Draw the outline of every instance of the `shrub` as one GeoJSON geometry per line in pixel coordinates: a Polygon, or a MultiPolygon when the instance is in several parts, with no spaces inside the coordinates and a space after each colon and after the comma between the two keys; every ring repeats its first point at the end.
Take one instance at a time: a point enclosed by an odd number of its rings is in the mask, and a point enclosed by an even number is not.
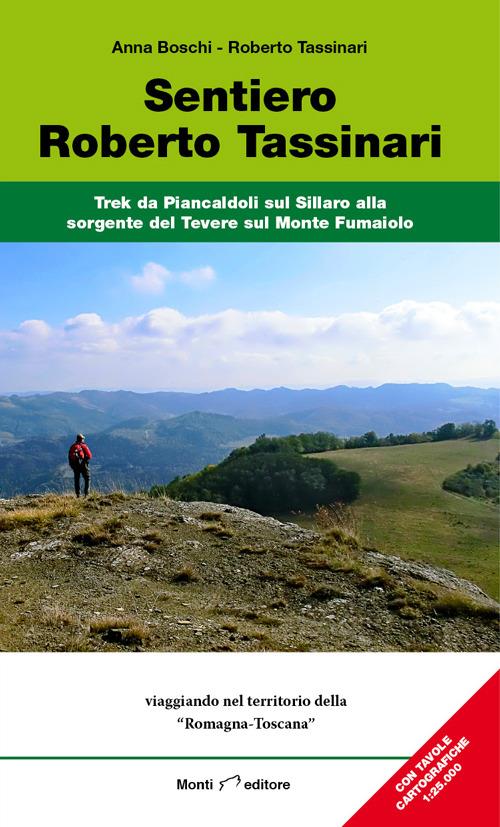
{"type": "Polygon", "coordinates": [[[500,487],[500,467],[498,459],[493,462],[484,462],[480,463],[475,466],[469,465],[464,469],[448,477],[443,481],[442,487],[446,490],[465,496],[491,500],[497,502],[499,501],[500,487]]]}

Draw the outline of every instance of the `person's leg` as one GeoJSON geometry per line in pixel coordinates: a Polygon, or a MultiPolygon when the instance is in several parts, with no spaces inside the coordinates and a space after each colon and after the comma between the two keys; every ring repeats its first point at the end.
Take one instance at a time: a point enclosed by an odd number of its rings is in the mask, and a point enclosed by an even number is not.
{"type": "Polygon", "coordinates": [[[75,468],[73,469],[74,477],[74,483],[75,493],[77,498],[80,497],[80,469],[75,468]]]}
{"type": "Polygon", "coordinates": [[[84,467],[80,470],[83,476],[85,484],[84,489],[84,496],[87,496],[89,492],[90,484],[90,470],[88,466],[82,466],[84,467]]]}

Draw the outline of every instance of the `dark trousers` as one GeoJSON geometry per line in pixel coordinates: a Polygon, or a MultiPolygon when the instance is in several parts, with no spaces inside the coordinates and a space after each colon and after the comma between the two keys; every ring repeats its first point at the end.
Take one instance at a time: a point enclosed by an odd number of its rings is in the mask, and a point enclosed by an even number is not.
{"type": "Polygon", "coordinates": [[[84,496],[88,496],[90,485],[90,470],[88,464],[83,464],[73,468],[74,478],[74,483],[75,493],[77,497],[80,497],[80,476],[82,476],[84,480],[84,496]]]}

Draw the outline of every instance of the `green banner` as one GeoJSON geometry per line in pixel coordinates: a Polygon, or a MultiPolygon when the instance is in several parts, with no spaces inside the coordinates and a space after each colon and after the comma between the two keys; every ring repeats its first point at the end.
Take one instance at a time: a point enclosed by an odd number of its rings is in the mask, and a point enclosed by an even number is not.
{"type": "Polygon", "coordinates": [[[188,182],[152,183],[146,182],[26,183],[0,183],[0,194],[6,209],[2,223],[0,241],[168,241],[173,242],[308,241],[369,242],[462,241],[499,241],[499,184],[492,182],[419,183],[371,182],[302,183],[296,182],[188,182]]]}

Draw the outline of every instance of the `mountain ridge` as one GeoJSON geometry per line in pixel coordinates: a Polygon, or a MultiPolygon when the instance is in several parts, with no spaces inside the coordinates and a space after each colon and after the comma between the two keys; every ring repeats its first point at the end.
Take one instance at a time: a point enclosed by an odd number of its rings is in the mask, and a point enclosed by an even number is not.
{"type": "Polygon", "coordinates": [[[283,418],[283,425],[296,430],[318,429],[333,430],[342,436],[358,435],[369,428],[375,430],[382,436],[391,431],[405,433],[432,429],[447,421],[482,421],[488,418],[497,419],[499,391],[494,388],[455,387],[445,383],[423,384],[416,383],[402,384],[387,383],[376,387],[359,388],[340,385],[325,389],[308,388],[299,390],[281,387],[268,390],[256,389],[246,391],[230,388],[197,394],[161,391],[142,393],[122,390],[116,391],[84,390],[77,393],[59,392],[45,394],[0,396],[0,444],[37,435],[53,437],[66,435],[77,430],[95,433],[134,416],[146,416],[152,419],[166,419],[194,411],[232,416],[243,419],[283,418]]]}

